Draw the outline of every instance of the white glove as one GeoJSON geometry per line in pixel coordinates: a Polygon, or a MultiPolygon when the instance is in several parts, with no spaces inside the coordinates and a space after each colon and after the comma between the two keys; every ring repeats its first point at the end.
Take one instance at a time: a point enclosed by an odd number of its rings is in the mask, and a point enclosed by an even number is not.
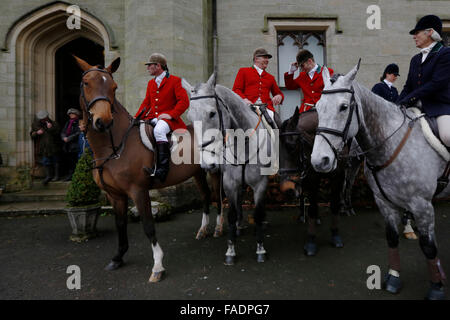
{"type": "Polygon", "coordinates": [[[298,67],[296,62],[295,62],[290,65],[290,69],[288,73],[291,74],[292,74],[298,70],[298,67]]]}

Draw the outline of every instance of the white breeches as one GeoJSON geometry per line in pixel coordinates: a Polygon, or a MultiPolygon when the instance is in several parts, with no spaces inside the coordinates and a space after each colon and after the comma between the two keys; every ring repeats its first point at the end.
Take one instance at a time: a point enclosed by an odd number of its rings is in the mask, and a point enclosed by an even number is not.
{"type": "Polygon", "coordinates": [[[437,121],[439,133],[441,139],[446,146],[450,147],[450,115],[443,115],[436,117],[437,121]]]}
{"type": "Polygon", "coordinates": [[[154,127],[154,132],[155,140],[158,142],[168,142],[167,138],[167,134],[170,132],[170,128],[167,122],[163,120],[161,120],[153,119],[151,122],[154,127]]]}

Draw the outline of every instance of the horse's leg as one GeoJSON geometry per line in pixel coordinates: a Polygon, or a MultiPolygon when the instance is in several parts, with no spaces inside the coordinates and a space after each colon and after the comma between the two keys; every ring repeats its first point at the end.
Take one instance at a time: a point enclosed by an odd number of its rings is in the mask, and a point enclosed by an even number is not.
{"type": "Polygon", "coordinates": [[[149,282],[159,282],[162,278],[165,272],[162,262],[164,254],[158,242],[156,237],[154,220],[152,215],[151,208],[151,202],[148,190],[140,189],[130,195],[135,204],[140,214],[142,221],[144,232],[151,243],[153,254],[154,261],[154,265],[152,269],[152,273],[149,279],[149,282]]]}
{"type": "Polygon", "coordinates": [[[441,300],[445,298],[443,284],[445,281],[446,277],[437,254],[437,249],[434,230],[434,210],[432,204],[428,202],[424,211],[419,214],[415,214],[415,219],[419,234],[419,242],[422,250],[427,259],[427,263],[430,275],[431,282],[431,286],[425,298],[432,300],[441,300]]]}
{"type": "Polygon", "coordinates": [[[210,175],[211,179],[211,183],[213,200],[211,200],[217,202],[217,211],[216,224],[213,237],[214,236],[216,238],[222,236],[223,232],[224,217],[223,214],[222,193],[221,187],[220,183],[221,175],[220,173],[214,173],[210,175]]]}
{"type": "Polygon", "coordinates": [[[356,215],[352,205],[352,189],[360,168],[361,164],[361,160],[358,158],[352,158],[350,161],[350,165],[345,167],[345,172],[344,185],[342,189],[342,196],[341,203],[342,205],[340,211],[341,214],[349,216],[352,215],[356,215]]]}
{"type": "Polygon", "coordinates": [[[243,215],[242,214],[242,191],[238,180],[234,179],[229,171],[233,171],[231,169],[224,172],[223,185],[224,183],[224,189],[227,196],[229,205],[228,218],[228,246],[225,259],[225,265],[234,265],[236,253],[235,248],[237,233],[237,222],[239,214],[243,215]]]}
{"type": "Polygon", "coordinates": [[[118,238],[119,242],[118,247],[118,253],[113,257],[111,262],[105,267],[105,270],[110,271],[117,269],[123,265],[123,256],[127,251],[129,246],[128,242],[127,229],[127,223],[128,197],[114,197],[107,195],[108,198],[114,208],[116,228],[118,233],[118,238]]]}
{"type": "Polygon", "coordinates": [[[263,246],[264,236],[264,232],[263,223],[265,216],[265,192],[267,188],[268,180],[267,176],[266,178],[260,177],[262,178],[254,190],[254,196],[255,208],[254,215],[256,228],[257,248],[256,252],[257,258],[257,262],[264,262],[266,259],[266,251],[263,246]]]}
{"type": "Polygon", "coordinates": [[[338,230],[340,209],[341,207],[341,194],[340,192],[344,186],[345,174],[343,169],[340,173],[339,170],[336,175],[331,178],[331,196],[330,207],[332,215],[331,233],[332,235],[331,242],[332,246],[338,248],[342,248],[344,245],[341,237],[338,230]]]}
{"type": "Polygon", "coordinates": [[[304,246],[304,251],[305,255],[309,256],[313,256],[317,254],[316,233],[316,227],[318,215],[318,198],[317,196],[319,191],[320,179],[315,175],[303,184],[308,190],[308,196],[310,205],[308,209],[307,230],[307,236],[306,243],[304,246]]]}
{"type": "Polygon", "coordinates": [[[399,242],[398,225],[400,220],[399,209],[395,207],[389,202],[376,196],[375,195],[375,200],[381,213],[384,217],[386,229],[386,237],[388,245],[388,262],[389,270],[385,278],[384,286],[387,291],[394,294],[398,293],[402,286],[400,278],[400,259],[398,246],[399,242]]]}
{"type": "Polygon", "coordinates": [[[203,206],[202,221],[201,226],[197,233],[196,238],[197,240],[202,239],[206,237],[208,233],[209,217],[209,212],[211,200],[211,193],[207,182],[206,175],[206,171],[200,170],[194,177],[197,187],[200,192],[202,196],[203,202],[203,206]]]}

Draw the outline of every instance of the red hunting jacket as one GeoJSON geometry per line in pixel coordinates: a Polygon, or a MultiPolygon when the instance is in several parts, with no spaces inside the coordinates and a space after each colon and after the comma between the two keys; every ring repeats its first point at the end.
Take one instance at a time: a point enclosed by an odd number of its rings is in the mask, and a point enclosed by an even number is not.
{"type": "Polygon", "coordinates": [[[169,125],[172,131],[178,129],[186,129],[186,125],[180,117],[185,112],[189,106],[189,99],[186,91],[182,86],[180,78],[167,73],[161,83],[158,89],[155,79],[151,79],[148,84],[145,98],[135,116],[136,117],[143,110],[145,110],[141,119],[146,120],[156,118],[161,114],[165,113],[171,116],[172,120],[164,119],[169,125]]]}
{"type": "MultiPolygon", "coordinates": [[[[312,80],[306,72],[301,72],[297,78],[293,79],[294,74],[284,73],[285,87],[290,90],[302,89],[303,97],[300,109],[299,110],[300,113],[308,110],[313,107],[305,104],[305,103],[313,105],[317,103],[321,96],[324,86],[323,78],[322,75],[323,67],[319,66],[314,75],[312,80]]],[[[328,68],[331,77],[333,75],[334,69],[328,68]]]]}
{"type": "Polygon", "coordinates": [[[283,97],[282,101],[284,100],[284,96],[277,84],[273,76],[265,71],[262,72],[260,76],[257,70],[253,67],[246,67],[244,68],[240,68],[236,77],[232,90],[242,98],[247,99],[254,103],[260,98],[263,103],[268,103],[268,109],[274,111],[273,104],[270,96],[270,92],[274,96],[279,94],[283,97]]]}

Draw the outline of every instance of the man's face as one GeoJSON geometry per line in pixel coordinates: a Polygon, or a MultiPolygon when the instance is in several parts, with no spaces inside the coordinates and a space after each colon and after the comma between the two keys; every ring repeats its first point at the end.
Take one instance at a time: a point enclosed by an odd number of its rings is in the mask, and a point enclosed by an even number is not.
{"type": "Polygon", "coordinates": [[[312,59],[310,58],[298,66],[302,69],[300,70],[303,71],[307,73],[313,69],[315,65],[315,61],[312,59]]]}
{"type": "Polygon", "coordinates": [[[267,67],[269,62],[269,58],[266,56],[261,56],[259,57],[255,57],[254,62],[255,65],[263,70],[265,70],[267,67]]]}
{"type": "Polygon", "coordinates": [[[78,118],[78,115],[73,113],[70,113],[69,116],[70,119],[74,119],[78,118]]]}
{"type": "Polygon", "coordinates": [[[430,45],[433,41],[431,38],[432,31],[430,30],[419,30],[421,31],[417,31],[413,36],[413,38],[415,42],[417,48],[424,48],[430,45]]]}
{"type": "Polygon", "coordinates": [[[163,72],[161,65],[158,63],[153,63],[151,64],[147,65],[147,69],[150,75],[153,76],[157,76],[163,72]]]}

